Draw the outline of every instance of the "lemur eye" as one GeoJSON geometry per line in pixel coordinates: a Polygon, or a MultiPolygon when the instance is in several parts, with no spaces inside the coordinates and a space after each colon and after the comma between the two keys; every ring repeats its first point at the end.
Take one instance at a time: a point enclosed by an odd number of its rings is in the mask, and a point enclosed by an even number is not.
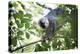
{"type": "Polygon", "coordinates": [[[41,21],[39,21],[39,25],[44,29],[45,29],[45,23],[41,21]]]}

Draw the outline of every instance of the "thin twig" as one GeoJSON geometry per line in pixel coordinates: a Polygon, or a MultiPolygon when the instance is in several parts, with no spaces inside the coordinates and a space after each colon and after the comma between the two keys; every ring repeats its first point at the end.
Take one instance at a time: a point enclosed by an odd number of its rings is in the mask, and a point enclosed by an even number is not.
{"type": "Polygon", "coordinates": [[[52,10],[52,8],[48,7],[47,7],[44,5],[42,5],[37,2],[35,3],[43,8],[47,8],[46,9],[52,10]]]}
{"type": "MultiPolygon", "coordinates": [[[[25,50],[22,48],[21,52],[23,52],[25,50]]],[[[21,42],[19,41],[20,46],[22,46],[21,42]]]]}

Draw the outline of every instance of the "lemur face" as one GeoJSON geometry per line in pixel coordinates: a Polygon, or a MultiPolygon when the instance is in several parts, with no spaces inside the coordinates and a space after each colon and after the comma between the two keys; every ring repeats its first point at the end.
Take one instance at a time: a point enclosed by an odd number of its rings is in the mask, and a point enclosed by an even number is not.
{"type": "Polygon", "coordinates": [[[46,18],[41,18],[39,21],[39,25],[44,29],[48,27],[49,25],[49,20],[46,18]]]}

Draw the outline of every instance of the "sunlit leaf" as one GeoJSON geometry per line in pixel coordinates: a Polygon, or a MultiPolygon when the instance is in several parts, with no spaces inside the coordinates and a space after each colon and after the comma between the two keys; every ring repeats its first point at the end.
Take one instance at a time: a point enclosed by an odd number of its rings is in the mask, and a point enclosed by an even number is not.
{"type": "Polygon", "coordinates": [[[20,40],[24,40],[24,37],[23,39],[20,35],[18,38],[20,40]]]}
{"type": "Polygon", "coordinates": [[[25,7],[23,3],[19,1],[16,1],[21,4],[21,6],[25,11],[25,7]]]}
{"type": "Polygon", "coordinates": [[[32,34],[34,35],[36,34],[32,31],[28,31],[32,34]]]}

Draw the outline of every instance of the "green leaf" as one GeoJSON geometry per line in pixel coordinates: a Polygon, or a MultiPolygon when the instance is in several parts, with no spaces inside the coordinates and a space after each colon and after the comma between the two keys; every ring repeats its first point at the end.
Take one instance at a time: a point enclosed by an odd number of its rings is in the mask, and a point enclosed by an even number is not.
{"type": "Polygon", "coordinates": [[[70,48],[70,43],[71,45],[69,38],[65,38],[66,47],[69,48],[70,48]]]}
{"type": "Polygon", "coordinates": [[[22,5],[21,6],[25,11],[25,6],[22,2],[18,1],[17,2],[22,5]]]}
{"type": "Polygon", "coordinates": [[[18,4],[15,2],[11,3],[13,4],[13,7],[18,7],[18,4]]]}
{"type": "Polygon", "coordinates": [[[21,21],[21,23],[25,23],[25,28],[29,28],[30,26],[30,21],[26,18],[22,18],[21,21]]]}
{"type": "Polygon", "coordinates": [[[18,30],[17,35],[23,35],[24,34],[23,31],[19,31],[18,30]]]}
{"type": "Polygon", "coordinates": [[[37,44],[35,48],[36,53],[38,51],[48,51],[48,48],[44,47],[39,44],[37,44]]]}
{"type": "Polygon", "coordinates": [[[30,37],[29,33],[26,32],[26,38],[29,39],[30,37]]]}
{"type": "Polygon", "coordinates": [[[60,40],[59,40],[57,44],[59,46],[62,44],[60,40]]]}
{"type": "Polygon", "coordinates": [[[26,21],[25,28],[29,28],[30,24],[27,22],[26,21]]]}
{"type": "Polygon", "coordinates": [[[15,20],[16,23],[19,28],[20,22],[19,24],[19,20],[15,20]]]}
{"type": "Polygon", "coordinates": [[[25,28],[29,28],[30,24],[29,22],[31,22],[25,18],[22,18],[21,21],[21,23],[25,23],[25,28]]]}
{"type": "Polygon", "coordinates": [[[17,12],[19,13],[13,14],[14,18],[23,18],[24,15],[22,11],[17,12]]]}
{"type": "Polygon", "coordinates": [[[52,46],[54,50],[55,49],[57,48],[57,39],[53,39],[55,40],[52,42],[52,46]]]}
{"type": "Polygon", "coordinates": [[[19,15],[19,13],[15,13],[17,14],[13,14],[14,18],[21,18],[19,15]]]}
{"type": "Polygon", "coordinates": [[[15,36],[11,41],[13,42],[11,42],[13,46],[16,46],[17,44],[17,38],[15,36]]]}
{"type": "Polygon", "coordinates": [[[22,28],[24,25],[24,23],[22,23],[17,27],[22,28]]]}
{"type": "Polygon", "coordinates": [[[22,18],[24,15],[23,11],[19,11],[19,16],[22,18]]]}
{"type": "Polygon", "coordinates": [[[23,16],[31,18],[33,16],[30,14],[26,14],[23,16]]]}
{"type": "Polygon", "coordinates": [[[24,23],[28,22],[26,18],[22,18],[21,21],[21,23],[24,23]]]}
{"type": "Polygon", "coordinates": [[[22,28],[24,25],[24,23],[20,23],[19,20],[16,20],[16,23],[19,28],[22,28]]]}
{"type": "Polygon", "coordinates": [[[50,47],[50,45],[48,43],[44,42],[42,42],[42,46],[46,48],[46,49],[50,47]]]}
{"type": "Polygon", "coordinates": [[[18,38],[20,40],[24,40],[24,37],[23,39],[20,35],[18,38]]]}
{"type": "Polygon", "coordinates": [[[37,43],[35,49],[36,53],[38,51],[43,51],[43,48],[38,44],[37,43]]]}
{"type": "Polygon", "coordinates": [[[34,35],[36,34],[32,31],[28,31],[32,34],[34,35]]]}
{"type": "Polygon", "coordinates": [[[19,15],[23,17],[24,14],[23,11],[19,11],[19,15]]]}

